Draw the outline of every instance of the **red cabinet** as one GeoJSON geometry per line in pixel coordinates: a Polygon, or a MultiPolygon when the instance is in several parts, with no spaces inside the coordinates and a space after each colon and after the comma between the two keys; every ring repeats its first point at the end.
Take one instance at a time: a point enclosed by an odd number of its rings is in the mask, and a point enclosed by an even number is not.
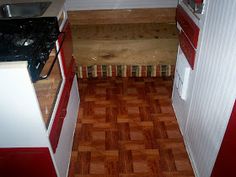
{"type": "Polygon", "coordinates": [[[61,131],[63,124],[63,122],[67,113],[67,107],[69,99],[71,87],[72,87],[73,79],[75,75],[74,66],[74,60],[72,60],[71,65],[68,69],[68,75],[67,75],[65,84],[64,89],[62,93],[61,99],[56,114],[53,124],[51,132],[49,137],[53,151],[54,152],[56,152],[56,150],[59,140],[61,131]]]}
{"type": "Polygon", "coordinates": [[[196,53],[194,48],[191,44],[191,43],[183,31],[182,31],[179,36],[179,38],[180,46],[182,50],[188,61],[188,62],[192,69],[194,68],[195,58],[195,53],[196,53]]]}
{"type": "Polygon", "coordinates": [[[48,148],[0,148],[0,176],[5,177],[57,177],[56,172],[51,158],[50,153],[48,148]]]}
{"type": "MultiPolygon", "coordinates": [[[[73,47],[72,42],[72,36],[70,24],[68,21],[65,24],[64,29],[63,27],[64,39],[63,45],[60,52],[61,52],[63,68],[64,68],[64,72],[66,76],[69,74],[69,70],[72,60],[73,47]]],[[[63,34],[59,39],[59,43],[62,43],[63,38],[63,34]]]]}
{"type": "Polygon", "coordinates": [[[179,35],[180,45],[181,48],[190,65],[193,70],[195,61],[196,50],[198,43],[199,31],[200,31],[198,27],[184,10],[180,5],[178,5],[176,13],[176,18],[177,22],[180,26],[181,27],[181,31],[179,35]]]}
{"type": "Polygon", "coordinates": [[[198,27],[188,15],[180,5],[178,5],[176,13],[176,19],[177,21],[180,25],[182,29],[185,33],[186,35],[189,39],[195,48],[197,48],[198,39],[199,33],[199,29],[198,27]]]}
{"type": "Polygon", "coordinates": [[[59,140],[64,120],[66,116],[67,112],[67,107],[69,99],[71,87],[72,85],[73,79],[75,75],[75,69],[74,67],[75,63],[73,58],[72,57],[72,52],[73,48],[72,43],[72,38],[70,26],[69,22],[66,22],[65,26],[63,30],[65,36],[61,35],[58,42],[62,44],[62,46],[60,52],[62,59],[63,68],[65,76],[65,84],[61,97],[55,117],[50,134],[49,138],[50,138],[51,145],[54,153],[56,152],[56,150],[59,140]],[[64,37],[64,42],[63,40],[64,37]]]}

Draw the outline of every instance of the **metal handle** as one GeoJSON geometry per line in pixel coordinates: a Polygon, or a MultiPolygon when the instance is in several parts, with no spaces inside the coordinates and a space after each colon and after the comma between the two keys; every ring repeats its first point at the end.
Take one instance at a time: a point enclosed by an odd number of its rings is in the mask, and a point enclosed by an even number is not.
{"type": "Polygon", "coordinates": [[[10,8],[10,5],[8,4],[6,4],[5,7],[2,8],[2,11],[6,14],[4,15],[10,18],[12,17],[12,16],[10,8]]]}
{"type": "Polygon", "coordinates": [[[46,75],[42,76],[39,77],[39,80],[43,80],[48,78],[50,75],[55,63],[56,63],[56,61],[60,52],[60,51],[65,39],[65,32],[60,32],[59,36],[60,35],[63,34],[63,36],[61,44],[58,50],[52,63],[49,69],[49,70],[46,75]]]}

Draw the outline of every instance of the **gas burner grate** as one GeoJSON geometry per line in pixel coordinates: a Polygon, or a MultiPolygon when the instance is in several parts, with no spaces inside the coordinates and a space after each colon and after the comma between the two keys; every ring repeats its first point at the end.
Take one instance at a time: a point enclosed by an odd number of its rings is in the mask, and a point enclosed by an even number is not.
{"type": "Polygon", "coordinates": [[[59,31],[58,22],[56,17],[42,17],[40,18],[36,18],[14,19],[4,19],[0,20],[0,61],[28,61],[28,68],[31,74],[31,77],[33,81],[37,80],[44,65],[48,58],[51,51],[54,47],[57,39],[60,33],[59,31]]]}

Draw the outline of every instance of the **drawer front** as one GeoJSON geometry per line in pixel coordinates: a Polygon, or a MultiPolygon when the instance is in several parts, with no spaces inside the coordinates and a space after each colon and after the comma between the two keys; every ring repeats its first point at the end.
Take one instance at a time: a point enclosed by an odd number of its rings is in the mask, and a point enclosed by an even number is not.
{"type": "Polygon", "coordinates": [[[180,46],[182,50],[190,65],[192,69],[194,69],[195,55],[196,53],[194,48],[191,44],[189,40],[183,31],[182,31],[179,36],[180,46]]]}
{"type": "Polygon", "coordinates": [[[197,48],[199,32],[199,28],[198,27],[188,15],[180,5],[178,5],[176,13],[176,19],[179,24],[184,32],[187,36],[195,48],[197,48]]]}

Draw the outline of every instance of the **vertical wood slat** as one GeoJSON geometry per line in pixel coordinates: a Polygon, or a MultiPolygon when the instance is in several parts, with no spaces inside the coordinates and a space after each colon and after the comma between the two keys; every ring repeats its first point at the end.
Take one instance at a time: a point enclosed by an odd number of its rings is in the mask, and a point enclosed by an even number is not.
{"type": "Polygon", "coordinates": [[[207,11],[206,22],[203,29],[203,35],[196,70],[196,74],[195,85],[193,91],[192,101],[189,113],[186,132],[188,148],[194,165],[197,176],[206,177],[210,176],[213,166],[219,150],[232,109],[236,94],[236,84],[235,80],[236,76],[236,69],[235,71],[236,62],[235,58],[236,54],[236,31],[235,14],[236,2],[232,0],[225,2],[218,0],[209,0],[209,5],[207,11]]]}

